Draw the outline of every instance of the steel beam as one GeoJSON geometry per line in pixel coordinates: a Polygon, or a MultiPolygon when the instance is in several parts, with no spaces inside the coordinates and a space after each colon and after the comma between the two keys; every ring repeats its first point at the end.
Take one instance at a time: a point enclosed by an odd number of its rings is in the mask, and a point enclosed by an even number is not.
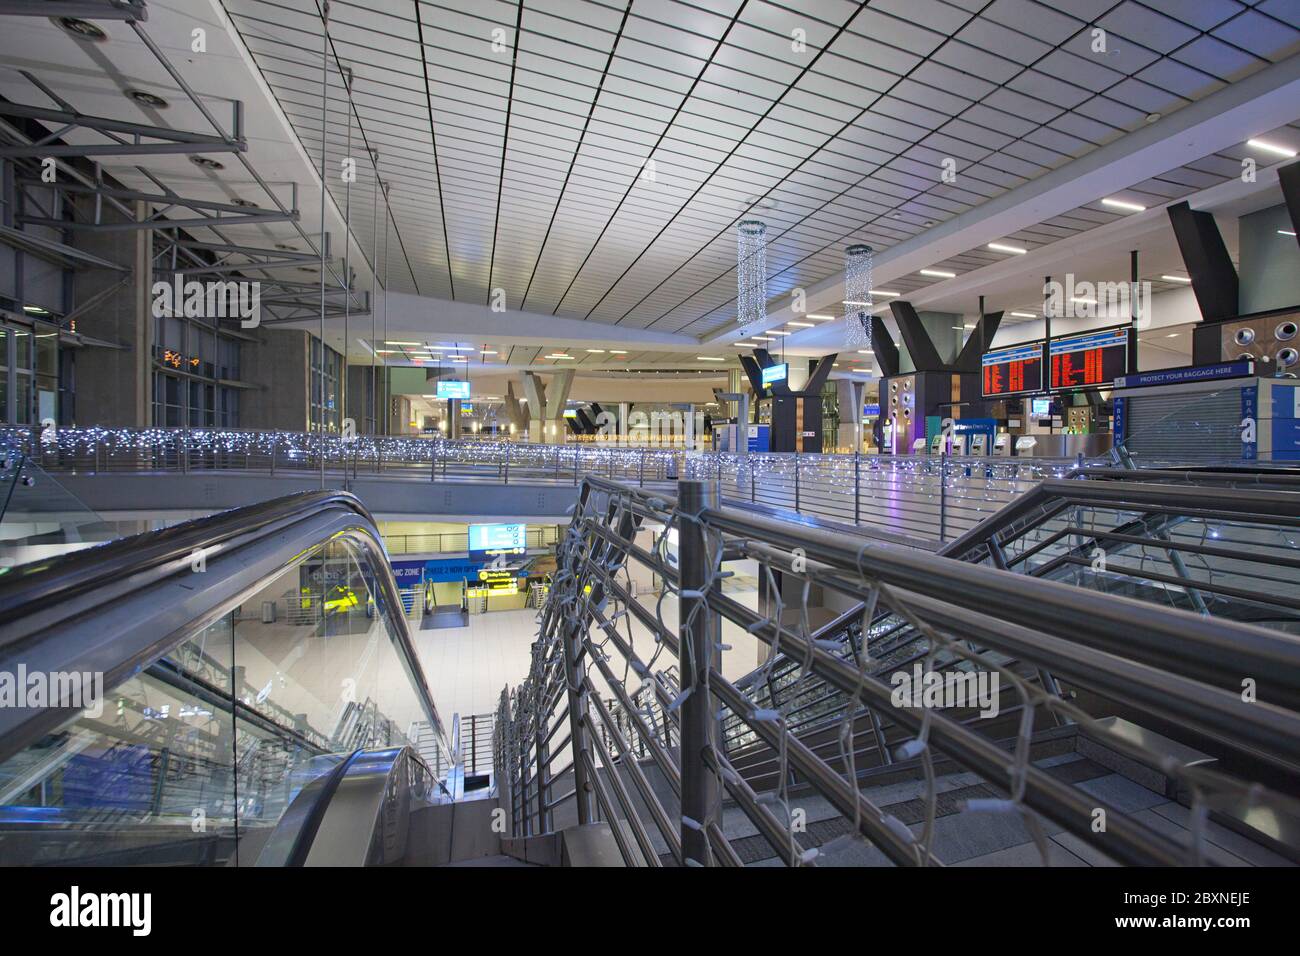
{"type": "Polygon", "coordinates": [[[47,0],[0,0],[0,15],[41,17],[48,18],[52,15],[97,20],[148,21],[147,9],[143,0],[77,0],[62,0],[53,8],[47,0]]]}

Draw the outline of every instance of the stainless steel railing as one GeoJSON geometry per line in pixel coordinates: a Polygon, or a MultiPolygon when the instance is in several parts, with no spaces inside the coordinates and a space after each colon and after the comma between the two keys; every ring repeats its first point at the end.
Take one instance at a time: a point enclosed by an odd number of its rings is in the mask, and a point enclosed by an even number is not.
{"type": "Polygon", "coordinates": [[[328,482],[345,490],[360,479],[578,485],[588,476],[644,487],[668,487],[680,478],[715,479],[726,502],[796,513],[883,533],[906,536],[925,547],[961,535],[1046,478],[1063,477],[1082,464],[1076,460],[1018,458],[754,453],[741,458],[733,454],[599,444],[541,445],[528,443],[361,436],[352,439],[308,433],[199,429],[63,429],[44,435],[19,428],[5,433],[46,471],[91,474],[223,472],[302,477],[320,474],[322,453],[328,482]]]}
{"type": "Polygon", "coordinates": [[[584,481],[571,524],[558,548],[558,568],[526,680],[500,698],[494,747],[498,790],[514,839],[556,831],[568,816],[581,825],[603,818],[628,865],[738,865],[742,858],[721,828],[724,793],[783,861],[796,866],[818,862],[791,812],[794,786],[819,793],[844,817],[852,837],[898,865],[941,863],[934,846],[940,772],[972,772],[1001,795],[964,806],[962,813],[1005,812],[1022,820],[1047,860],[1042,833],[1048,821],[1121,864],[1203,863],[1203,833],[1181,839],[1047,771],[1033,759],[1036,742],[1067,729],[1095,740],[1131,761],[1158,769],[1191,795],[1193,817],[1244,800],[1277,819],[1296,820],[1300,801],[1258,779],[1174,760],[1113,730],[1060,692],[1062,685],[1084,687],[1126,702],[1131,712],[1179,725],[1221,751],[1292,782],[1300,778],[1300,642],[1268,630],[1120,598],[746,512],[720,503],[716,483],[685,479],[676,497],[594,478],[584,481]],[[761,678],[739,686],[723,677],[719,659],[729,634],[750,635],[768,647],[770,662],[793,660],[841,698],[830,745],[806,743],[797,724],[796,701],[765,697],[761,678]],[[966,700],[928,707],[894,697],[895,675],[913,666],[1002,683],[1001,714],[982,720],[966,700]],[[723,553],[755,560],[762,574],[786,579],[776,594],[802,593],[800,600],[754,608],[724,591],[723,553]],[[808,626],[808,597],[814,587],[857,601],[862,610],[861,640],[829,640],[808,626]],[[922,820],[910,828],[865,794],[862,783],[883,770],[924,780],[922,820]],[[768,752],[773,772],[746,775],[721,738],[725,721],[742,724],[768,752]],[[638,564],[666,582],[663,593],[632,597],[631,574],[638,564]],[[674,747],[650,721],[652,700],[671,725],[674,747]],[[670,689],[661,675],[667,663],[680,669],[681,689],[670,689]],[[625,719],[616,719],[605,699],[613,698],[625,719]],[[1255,689],[1251,701],[1242,694],[1243,678],[1255,689]]]}

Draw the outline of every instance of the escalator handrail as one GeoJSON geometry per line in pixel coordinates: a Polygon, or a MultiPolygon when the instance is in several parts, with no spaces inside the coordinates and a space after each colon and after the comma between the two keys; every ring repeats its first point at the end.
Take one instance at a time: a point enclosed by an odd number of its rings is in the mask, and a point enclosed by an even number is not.
{"type": "MultiPolygon", "coordinates": [[[[0,668],[27,652],[47,635],[52,619],[71,601],[67,616],[85,613],[84,600],[102,592],[102,601],[94,601],[95,606],[128,601],[131,596],[180,574],[190,574],[193,555],[198,551],[227,558],[258,545],[270,545],[285,552],[285,566],[304,558],[323,539],[303,540],[307,532],[292,533],[296,524],[307,522],[307,531],[337,511],[340,519],[331,528],[331,535],[347,534],[371,552],[374,581],[387,612],[397,650],[440,746],[447,747],[447,736],[420,665],[381,535],[371,514],[355,496],[342,491],[315,491],[295,494],[212,515],[15,568],[0,581],[0,668]]],[[[67,708],[51,707],[17,716],[14,709],[7,709],[8,722],[0,730],[0,761],[7,758],[77,713],[67,708]]],[[[169,632],[130,654],[124,649],[120,668],[104,674],[105,692],[181,645],[190,634],[169,632]]],[[[81,671],[79,666],[58,666],[49,670],[81,671]]],[[[70,659],[77,653],[74,645],[65,651],[70,659]]]]}
{"type": "MultiPolygon", "coordinates": [[[[1044,505],[1053,501],[1100,505],[1104,507],[1144,506],[1192,508],[1225,520],[1250,520],[1273,519],[1293,525],[1300,514],[1300,494],[1290,491],[1254,488],[1248,489],[1215,487],[1213,491],[1158,483],[1165,475],[1131,471],[1095,478],[1086,471],[1078,471],[1058,479],[1045,479],[1030,490],[937,551],[943,557],[960,557],[979,547],[986,547],[992,539],[1044,505]],[[1142,481],[1145,476],[1157,481],[1142,481]]],[[[1228,483],[1232,478],[1215,476],[1208,479],[1207,484],[1228,483]]]]}

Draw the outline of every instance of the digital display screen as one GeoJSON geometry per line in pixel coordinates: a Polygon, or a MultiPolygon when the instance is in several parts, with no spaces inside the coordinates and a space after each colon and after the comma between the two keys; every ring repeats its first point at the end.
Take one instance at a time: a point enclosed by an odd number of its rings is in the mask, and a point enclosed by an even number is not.
{"type": "Polygon", "coordinates": [[[460,380],[439,380],[436,385],[436,396],[441,399],[468,399],[470,395],[470,382],[460,380]]]}
{"type": "Polygon", "coordinates": [[[468,551],[471,559],[491,558],[500,555],[521,555],[526,552],[527,530],[526,524],[473,524],[468,526],[468,551]]]}
{"type": "Polygon", "coordinates": [[[1047,398],[1036,398],[1032,400],[1032,415],[1039,418],[1050,416],[1051,399],[1047,398]]]}
{"type": "Polygon", "coordinates": [[[578,414],[576,409],[565,409],[562,414],[564,418],[576,419],[578,414]]]}
{"type": "Polygon", "coordinates": [[[1127,361],[1129,332],[1127,327],[1051,340],[1049,350],[1051,365],[1051,386],[1052,390],[1112,385],[1114,379],[1127,373],[1127,361]]]}
{"type": "Polygon", "coordinates": [[[762,369],[761,374],[761,382],[765,388],[775,382],[786,381],[788,374],[788,363],[783,363],[762,369]]]}
{"type": "Polygon", "coordinates": [[[1001,397],[1041,391],[1043,387],[1042,354],[1042,341],[1037,341],[985,353],[982,357],[982,388],[984,397],[1001,397]]]}

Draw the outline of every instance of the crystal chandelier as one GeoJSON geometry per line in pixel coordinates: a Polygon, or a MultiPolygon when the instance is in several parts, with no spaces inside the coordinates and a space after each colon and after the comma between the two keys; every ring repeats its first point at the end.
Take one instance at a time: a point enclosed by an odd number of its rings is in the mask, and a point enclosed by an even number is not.
{"type": "Polygon", "coordinates": [[[737,227],[737,320],[740,327],[739,334],[745,336],[763,329],[766,318],[766,228],[763,222],[756,220],[741,220],[737,227]]]}
{"type": "Polygon", "coordinates": [[[845,346],[871,348],[872,298],[872,274],[873,250],[869,245],[856,244],[846,247],[844,298],[846,337],[845,346]]]}

